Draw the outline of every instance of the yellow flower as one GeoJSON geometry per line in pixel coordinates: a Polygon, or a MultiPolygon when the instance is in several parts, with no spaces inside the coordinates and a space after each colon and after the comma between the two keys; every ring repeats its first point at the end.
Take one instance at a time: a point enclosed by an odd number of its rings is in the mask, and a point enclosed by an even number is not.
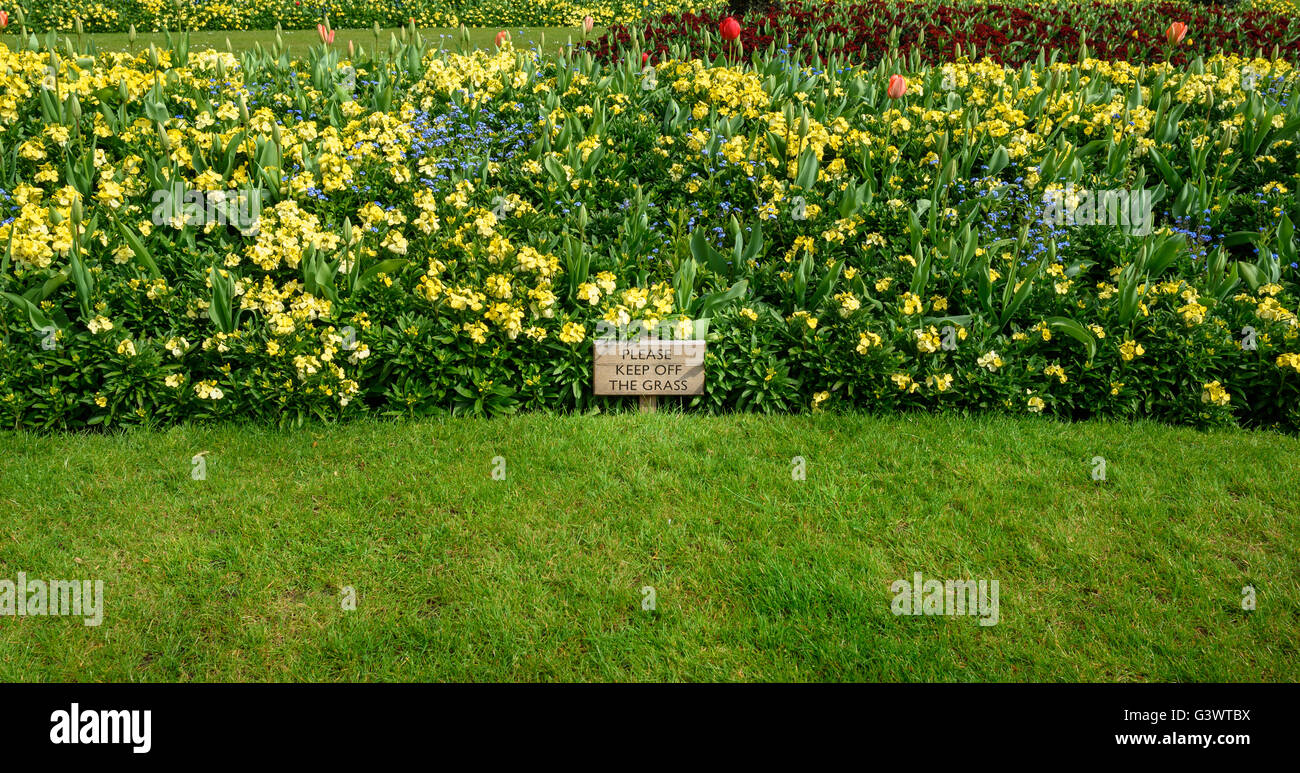
{"type": "Polygon", "coordinates": [[[835,299],[840,303],[840,307],[839,311],[840,315],[846,317],[850,315],[861,307],[861,303],[852,292],[842,292],[835,295],[835,299]]]}
{"type": "Polygon", "coordinates": [[[919,353],[928,354],[938,351],[941,345],[941,341],[934,327],[932,325],[929,330],[919,329],[913,332],[917,339],[917,348],[919,353]]]}
{"type": "Polygon", "coordinates": [[[219,400],[224,397],[224,393],[217,385],[215,381],[202,381],[194,385],[195,393],[202,399],[219,400]]]}
{"type": "Polygon", "coordinates": [[[939,374],[927,377],[927,386],[931,386],[941,392],[947,391],[951,386],[953,382],[953,376],[950,374],[939,374]]]}
{"type": "Polygon", "coordinates": [[[1132,340],[1126,340],[1120,345],[1119,349],[1121,356],[1124,361],[1131,361],[1136,357],[1144,354],[1145,350],[1141,345],[1132,340]]]}
{"type": "Polygon", "coordinates": [[[1229,394],[1222,386],[1218,380],[1204,384],[1201,398],[1203,402],[1212,404],[1216,406],[1225,406],[1230,402],[1231,398],[1229,394]]]}
{"type": "Polygon", "coordinates": [[[1045,407],[1045,402],[1039,396],[1032,396],[1027,401],[1028,410],[1037,413],[1041,413],[1045,407]]]}
{"type": "Polygon", "coordinates": [[[486,341],[486,336],[488,329],[484,323],[480,322],[476,322],[464,326],[464,330],[473,342],[477,344],[484,344],[486,341]]]}
{"type": "Polygon", "coordinates": [[[977,365],[986,369],[990,372],[995,372],[1004,365],[1004,361],[996,351],[990,351],[977,359],[977,365]]]}
{"type": "Polygon", "coordinates": [[[793,313],[788,321],[801,320],[809,330],[815,330],[818,324],[818,318],[811,316],[808,311],[798,311],[793,313]]]}
{"type": "Polygon", "coordinates": [[[860,340],[856,347],[856,352],[860,354],[866,354],[871,347],[877,347],[881,345],[882,340],[880,336],[870,331],[864,331],[860,333],[860,340]]]}
{"type": "Polygon", "coordinates": [[[891,375],[891,379],[900,391],[904,391],[908,393],[912,393],[917,391],[919,387],[908,374],[899,373],[891,375]]]}
{"type": "Polygon", "coordinates": [[[584,340],[586,335],[584,326],[578,323],[573,322],[569,322],[564,324],[559,335],[559,340],[567,344],[574,344],[579,343],[584,340]]]}

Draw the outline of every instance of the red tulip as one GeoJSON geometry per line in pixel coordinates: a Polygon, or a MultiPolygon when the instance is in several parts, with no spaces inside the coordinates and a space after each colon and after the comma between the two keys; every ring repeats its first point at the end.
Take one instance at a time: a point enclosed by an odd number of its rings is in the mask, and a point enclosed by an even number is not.
{"type": "Polygon", "coordinates": [[[643,52],[642,61],[643,67],[648,61],[650,56],[648,52],[643,52]]]}
{"type": "Polygon", "coordinates": [[[898,99],[905,95],[907,91],[907,82],[903,76],[895,74],[891,76],[889,82],[887,90],[887,95],[893,99],[898,99]]]}
{"type": "Polygon", "coordinates": [[[728,16],[721,23],[719,28],[722,39],[732,41],[738,38],[741,32],[741,28],[740,24],[735,18],[728,16]]]}
{"type": "Polygon", "coordinates": [[[1180,22],[1173,22],[1167,29],[1165,34],[1167,39],[1170,44],[1177,45],[1181,43],[1187,35],[1188,29],[1187,24],[1180,22]]]}
{"type": "Polygon", "coordinates": [[[8,13],[4,11],[0,11],[0,29],[7,28],[9,21],[9,17],[8,13]]]}
{"type": "Polygon", "coordinates": [[[502,45],[510,40],[510,36],[509,32],[505,30],[500,30],[495,37],[495,44],[499,49],[502,45]]]}

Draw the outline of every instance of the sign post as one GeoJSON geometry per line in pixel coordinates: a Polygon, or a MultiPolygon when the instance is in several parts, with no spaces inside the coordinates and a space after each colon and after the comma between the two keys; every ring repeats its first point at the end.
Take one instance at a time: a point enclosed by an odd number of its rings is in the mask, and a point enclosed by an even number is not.
{"type": "Polygon", "coordinates": [[[675,340],[650,338],[642,340],[598,339],[594,342],[593,385],[595,395],[638,396],[641,412],[652,412],[656,409],[658,396],[685,396],[702,394],[704,390],[704,360],[706,340],[675,340]]]}

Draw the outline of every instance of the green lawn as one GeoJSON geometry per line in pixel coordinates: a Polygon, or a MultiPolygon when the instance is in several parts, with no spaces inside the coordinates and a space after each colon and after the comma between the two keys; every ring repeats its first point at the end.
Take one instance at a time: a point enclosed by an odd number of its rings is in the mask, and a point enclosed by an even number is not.
{"type": "MultiPolygon", "coordinates": [[[[277,33],[273,30],[235,30],[231,31],[201,31],[189,33],[192,49],[211,48],[226,50],[227,40],[234,51],[250,50],[259,43],[267,47],[275,45],[277,33]]],[[[515,48],[531,48],[545,41],[547,50],[557,49],[571,39],[576,43],[581,42],[581,31],[577,28],[513,28],[509,29],[515,48]]],[[[498,28],[469,28],[469,46],[462,45],[459,29],[445,28],[420,29],[420,34],[435,44],[442,40],[448,49],[493,48],[498,28]]],[[[165,34],[141,32],[133,45],[127,33],[108,33],[86,34],[83,39],[94,43],[96,50],[147,50],[151,41],[161,47],[166,45],[165,34]]],[[[345,50],[349,41],[355,41],[356,46],[372,50],[376,40],[373,29],[344,30],[336,30],[335,47],[345,50]]],[[[320,44],[318,33],[314,30],[282,31],[281,37],[290,53],[300,52],[311,46],[320,44]]],[[[387,46],[392,35],[401,35],[401,29],[384,29],[378,39],[379,46],[387,46]]],[[[14,34],[0,36],[0,41],[12,49],[20,46],[20,41],[14,34]]],[[[593,38],[603,34],[603,29],[597,28],[588,37],[593,38]]],[[[61,37],[69,37],[76,42],[75,34],[65,33],[61,37]]],[[[45,35],[38,35],[38,39],[44,42],[45,35]]]]}
{"type": "Polygon", "coordinates": [[[1146,424],[1060,424],[1049,420],[918,416],[698,417],[664,414],[349,424],[285,432],[235,426],[92,436],[0,433],[0,578],[103,579],[105,619],[98,628],[67,617],[0,617],[0,680],[1189,680],[1300,681],[1300,590],[1299,439],[1265,433],[1193,431],[1146,424]],[[971,617],[894,616],[890,584],[918,572],[935,579],[999,580],[1000,622],[987,628],[971,617]],[[191,479],[191,458],[207,450],[207,480],[191,479]],[[1244,585],[1257,589],[1257,610],[1241,610],[1244,585]],[[1106,483],[1090,478],[1095,455],[1106,458],[1106,483]],[[794,456],[806,459],[807,480],[790,479],[794,456]],[[358,593],[356,611],[342,610],[342,587],[358,593]],[[642,611],[642,587],[655,588],[656,609],[642,611]],[[505,457],[505,481],[491,476],[497,456],[505,457]]]}

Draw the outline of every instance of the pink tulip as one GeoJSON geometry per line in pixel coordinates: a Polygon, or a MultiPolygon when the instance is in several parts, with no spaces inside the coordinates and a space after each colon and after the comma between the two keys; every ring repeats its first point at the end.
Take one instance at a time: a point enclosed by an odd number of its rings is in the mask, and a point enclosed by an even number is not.
{"type": "Polygon", "coordinates": [[[590,15],[586,15],[582,21],[582,28],[584,33],[590,33],[594,27],[594,18],[590,15]]]}
{"type": "Polygon", "coordinates": [[[1173,22],[1166,31],[1166,37],[1169,43],[1173,45],[1177,45],[1181,43],[1187,35],[1188,29],[1187,24],[1180,22],[1173,22]]]}
{"type": "Polygon", "coordinates": [[[508,31],[502,30],[495,35],[495,45],[499,48],[501,47],[510,40],[510,35],[508,31]]]}
{"type": "Polygon", "coordinates": [[[734,17],[728,16],[720,23],[719,31],[723,40],[732,41],[738,38],[741,32],[741,25],[734,17]]]}
{"type": "Polygon", "coordinates": [[[907,91],[907,82],[903,76],[895,74],[891,76],[889,82],[887,90],[887,95],[893,99],[898,99],[905,95],[907,91]]]}
{"type": "Polygon", "coordinates": [[[320,38],[323,43],[332,44],[335,38],[335,31],[329,29],[323,24],[318,24],[317,27],[318,33],[320,38]]]}

